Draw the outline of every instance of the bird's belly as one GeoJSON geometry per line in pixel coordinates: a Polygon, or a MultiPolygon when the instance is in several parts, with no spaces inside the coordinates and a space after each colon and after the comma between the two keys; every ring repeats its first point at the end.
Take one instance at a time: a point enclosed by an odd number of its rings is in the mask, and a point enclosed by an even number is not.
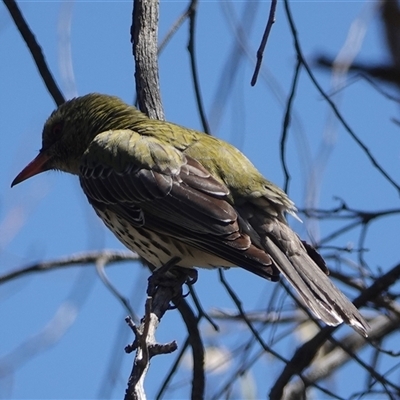
{"type": "Polygon", "coordinates": [[[209,253],[202,251],[175,238],[149,230],[144,227],[135,227],[114,213],[107,211],[101,211],[97,209],[96,212],[107,226],[126,247],[135,252],[156,267],[160,267],[176,256],[180,258],[179,266],[187,268],[200,267],[205,268],[228,267],[232,267],[233,264],[221,258],[209,253]]]}

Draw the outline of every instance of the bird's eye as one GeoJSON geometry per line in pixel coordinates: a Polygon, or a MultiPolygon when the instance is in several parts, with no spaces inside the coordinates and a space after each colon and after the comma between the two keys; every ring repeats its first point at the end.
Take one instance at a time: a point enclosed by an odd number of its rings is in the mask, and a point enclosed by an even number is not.
{"type": "Polygon", "coordinates": [[[54,124],[53,128],[52,129],[52,135],[56,137],[60,136],[62,132],[63,126],[61,122],[54,124]]]}

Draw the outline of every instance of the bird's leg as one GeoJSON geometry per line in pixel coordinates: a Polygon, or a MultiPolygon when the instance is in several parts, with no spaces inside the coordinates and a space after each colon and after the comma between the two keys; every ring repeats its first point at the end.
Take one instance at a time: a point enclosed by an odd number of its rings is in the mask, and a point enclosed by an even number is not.
{"type": "Polygon", "coordinates": [[[153,271],[151,276],[148,279],[148,284],[147,293],[150,297],[154,295],[158,286],[171,286],[171,280],[176,281],[176,277],[169,275],[168,277],[167,274],[171,268],[177,265],[181,260],[181,258],[176,256],[171,259],[166,263],[157,269],[153,271]]]}
{"type": "Polygon", "coordinates": [[[174,297],[178,297],[182,296],[182,287],[183,283],[194,284],[197,280],[197,272],[195,269],[191,269],[176,267],[181,260],[182,259],[178,257],[174,257],[162,266],[154,271],[148,280],[148,284],[147,293],[150,296],[154,295],[158,287],[162,286],[165,287],[174,287],[176,294],[174,297]]]}
{"type": "Polygon", "coordinates": [[[175,289],[176,293],[173,299],[175,305],[170,305],[169,308],[170,310],[175,309],[178,307],[180,301],[188,296],[190,292],[183,294],[182,291],[182,286],[184,282],[188,285],[193,285],[197,282],[198,278],[198,271],[195,269],[183,268],[179,268],[179,267],[174,269],[175,272],[178,272],[181,279],[179,282],[175,281],[176,285],[175,289]]]}
{"type": "Polygon", "coordinates": [[[196,269],[192,268],[190,269],[186,269],[185,272],[187,276],[185,283],[188,285],[193,285],[197,282],[198,278],[198,272],[196,269]]]}

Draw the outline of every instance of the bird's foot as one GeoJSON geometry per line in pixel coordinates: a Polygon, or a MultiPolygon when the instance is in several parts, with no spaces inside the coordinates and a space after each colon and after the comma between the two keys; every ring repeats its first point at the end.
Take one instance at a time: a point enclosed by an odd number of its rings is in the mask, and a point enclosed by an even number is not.
{"type": "Polygon", "coordinates": [[[173,257],[172,259],[162,266],[152,272],[152,275],[148,279],[148,285],[147,292],[148,296],[153,296],[160,285],[166,287],[172,286],[170,282],[175,280],[174,273],[171,277],[172,268],[177,265],[177,263],[182,260],[178,257],[173,257]]]}
{"type": "Polygon", "coordinates": [[[179,267],[176,266],[181,259],[179,257],[175,257],[167,263],[153,272],[149,278],[147,292],[148,296],[154,296],[154,295],[159,287],[172,288],[173,292],[172,298],[175,300],[179,298],[188,296],[182,294],[182,285],[185,283],[192,286],[198,279],[198,274],[195,269],[191,269],[179,267]]]}
{"type": "Polygon", "coordinates": [[[176,288],[177,290],[175,295],[172,300],[175,304],[176,305],[170,305],[169,308],[171,310],[176,309],[178,306],[180,301],[188,296],[190,292],[189,291],[183,295],[182,291],[182,287],[183,283],[185,283],[189,286],[193,285],[197,282],[198,278],[198,271],[194,269],[186,269],[186,268],[180,270],[181,274],[184,274],[180,283],[177,283],[176,288]]]}

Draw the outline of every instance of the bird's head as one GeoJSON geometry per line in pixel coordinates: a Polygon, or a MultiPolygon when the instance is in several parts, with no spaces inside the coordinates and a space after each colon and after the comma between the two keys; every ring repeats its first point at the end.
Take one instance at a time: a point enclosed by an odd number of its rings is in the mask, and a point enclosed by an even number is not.
{"type": "Polygon", "coordinates": [[[75,98],[59,106],[50,116],[45,123],[42,134],[42,147],[37,157],[22,170],[13,181],[11,187],[37,174],[51,169],[78,174],[82,156],[96,135],[107,130],[120,129],[132,129],[137,122],[147,117],[133,107],[126,104],[117,97],[99,94],[89,94],[84,96],[75,98]]]}

